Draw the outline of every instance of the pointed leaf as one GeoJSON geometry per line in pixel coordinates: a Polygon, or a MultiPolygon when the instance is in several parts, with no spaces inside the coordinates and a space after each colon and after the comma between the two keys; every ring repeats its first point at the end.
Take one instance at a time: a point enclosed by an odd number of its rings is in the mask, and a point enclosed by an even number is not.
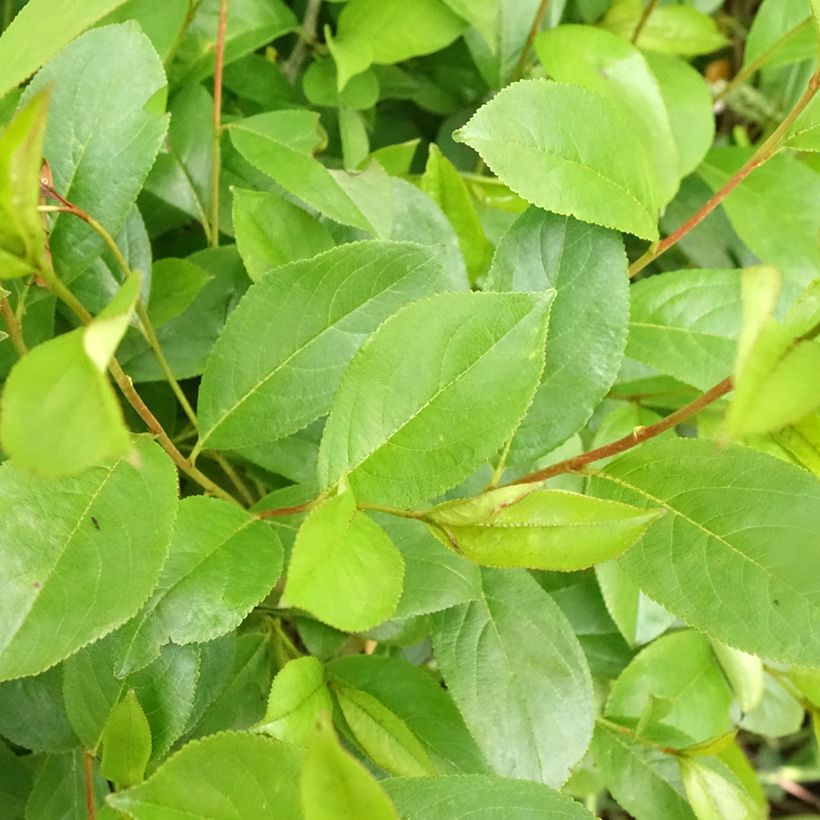
{"type": "Polygon", "coordinates": [[[470,560],[487,566],[512,567],[566,571],[582,569],[615,557],[630,547],[659,515],[658,510],[650,512],[626,505],[605,503],[587,496],[556,490],[534,490],[528,487],[514,486],[490,491],[474,498],[447,502],[425,514],[425,519],[442,542],[470,560]]]}
{"type": "Polygon", "coordinates": [[[352,493],[346,492],[323,503],[311,512],[300,528],[293,548],[282,605],[304,608],[322,621],[344,631],[364,631],[386,620],[394,611],[401,593],[404,565],[401,556],[385,532],[366,515],[358,511],[352,493]]]}
{"type": "Polygon", "coordinates": [[[319,479],[322,486],[331,486],[345,476],[360,500],[391,504],[412,504],[426,500],[457,484],[496,453],[518,424],[529,405],[543,369],[544,344],[552,292],[541,296],[527,294],[443,293],[412,304],[386,321],[353,359],[338,389],[320,448],[319,479]]]}
{"type": "Polygon", "coordinates": [[[698,820],[724,820],[728,817],[740,817],[757,820],[768,816],[768,812],[761,808],[743,788],[728,768],[718,762],[700,759],[682,758],[679,762],[682,777],[688,798],[698,820]]]}
{"type": "Polygon", "coordinates": [[[128,690],[124,698],[114,707],[103,730],[102,741],[101,772],[106,779],[115,783],[119,789],[139,783],[143,780],[145,769],[151,756],[151,730],[144,712],[133,690],[128,690]]]}
{"type": "Polygon", "coordinates": [[[820,545],[816,537],[816,523],[820,518],[820,481],[807,472],[757,451],[739,447],[720,449],[708,441],[673,439],[648,443],[612,463],[591,485],[598,496],[667,509],[667,514],[619,562],[642,590],[690,624],[726,643],[754,654],[808,666],[820,664],[820,639],[813,626],[820,617],[813,581],[820,569],[820,545]]]}
{"type": "Polygon", "coordinates": [[[350,243],[311,259],[294,262],[275,270],[251,288],[229,319],[209,358],[200,388],[199,411],[202,430],[198,447],[239,448],[272,442],[294,433],[326,413],[349,361],[368,336],[400,306],[443,287],[441,271],[431,252],[413,244],[385,242],[350,243]],[[257,352],[249,357],[249,346],[257,352]]]}
{"type": "Polygon", "coordinates": [[[153,589],[166,556],[171,527],[176,510],[176,473],[168,457],[153,442],[143,439],[136,444],[137,465],[122,460],[58,481],[46,481],[26,475],[7,462],[0,470],[0,585],[3,589],[0,641],[0,680],[36,674],[120,625],[138,611],[153,589]]]}
{"type": "Polygon", "coordinates": [[[437,661],[449,689],[473,735],[496,773],[560,786],[583,755],[592,736],[594,712],[590,674],[583,653],[565,617],[546,592],[523,570],[482,570],[483,586],[481,598],[434,616],[433,642],[437,661]]]}
{"type": "Polygon", "coordinates": [[[620,111],[604,98],[579,86],[533,79],[508,86],[480,109],[467,124],[456,133],[456,138],[474,148],[502,181],[529,202],[544,209],[653,240],[658,237],[657,224],[659,209],[658,183],[640,138],[627,127],[620,111]],[[599,139],[602,132],[619,133],[618,143],[599,139]]]}

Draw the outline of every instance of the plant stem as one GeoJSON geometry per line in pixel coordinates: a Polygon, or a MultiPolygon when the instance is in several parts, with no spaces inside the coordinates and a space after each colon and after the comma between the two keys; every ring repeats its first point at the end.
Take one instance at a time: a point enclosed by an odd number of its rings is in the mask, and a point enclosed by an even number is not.
{"type": "Polygon", "coordinates": [[[21,327],[17,317],[11,307],[7,297],[3,297],[0,301],[0,312],[5,322],[9,336],[17,354],[21,359],[28,351],[23,336],[21,327]]]}
{"type": "Polygon", "coordinates": [[[661,745],[640,736],[636,732],[629,728],[611,721],[602,716],[596,717],[596,722],[612,730],[630,737],[637,742],[656,749],[666,754],[676,756],[679,754],[679,750],[661,745]]]}
{"type": "Polygon", "coordinates": [[[729,82],[715,97],[715,102],[723,99],[748,80],[774,56],[780,49],[806,29],[813,25],[813,18],[809,17],[786,32],[756,58],[741,68],[729,82]]]}
{"type": "Polygon", "coordinates": [[[705,219],[747,176],[775,155],[782,146],[782,142],[793,123],[811,101],[820,87],[820,72],[816,72],[810,80],[807,89],[786,117],[775,130],[759,147],[749,159],[699,210],[674,232],[648,250],[629,267],[629,276],[632,277],[658,258],[705,219]]]}
{"type": "Polygon", "coordinates": [[[732,378],[726,378],[688,404],[656,423],[637,429],[632,433],[610,443],[529,474],[510,483],[512,485],[540,482],[561,474],[579,471],[591,463],[626,451],[674,427],[681,422],[694,415],[704,408],[732,390],[732,378]]]}
{"type": "Polygon", "coordinates": [[[249,506],[254,504],[256,500],[251,492],[231,463],[220,453],[215,451],[211,451],[208,456],[218,464],[239,493],[249,506]]]}
{"type": "Polygon", "coordinates": [[[164,60],[164,64],[166,71],[171,64],[201,4],[203,0],[188,0],[188,11],[182,26],[174,42],[164,60]]]}
{"type": "Polygon", "coordinates": [[[631,39],[632,44],[636,44],[642,31],[654,10],[657,5],[658,0],[648,0],[647,4],[643,10],[642,15],[637,24],[633,32],[631,39]]]}
{"type": "Polygon", "coordinates": [[[225,40],[228,16],[228,0],[220,0],[215,59],[212,129],[211,177],[210,224],[210,246],[216,248],[219,244],[219,209],[221,165],[222,109],[222,100],[225,40]]]}
{"type": "Polygon", "coordinates": [[[384,513],[399,517],[420,520],[424,520],[424,513],[417,511],[409,510],[386,505],[365,503],[362,503],[357,506],[361,510],[384,513]]]}
{"type": "Polygon", "coordinates": [[[83,761],[86,809],[88,820],[96,820],[96,802],[94,790],[93,773],[93,755],[86,750],[83,754],[83,761]]]}
{"type": "MultiPolygon", "coordinates": [[[[180,386],[164,353],[144,303],[139,299],[136,305],[136,310],[145,338],[156,357],[167,382],[191,423],[198,429],[198,420],[196,414],[180,386]]],[[[49,188],[45,191],[48,195],[58,199],[62,205],[41,207],[40,211],[47,211],[68,213],[78,217],[84,221],[100,236],[115,259],[126,279],[130,277],[133,272],[113,237],[102,224],[81,208],[75,205],[49,188]]]]}
{"type": "Polygon", "coordinates": [[[523,76],[529,54],[534,41],[540,30],[545,15],[549,5],[549,0],[541,0],[540,4],[535,15],[525,43],[523,47],[513,75],[514,80],[520,79],[523,76]]]}
{"type": "Polygon", "coordinates": [[[299,38],[290,55],[282,66],[282,73],[292,85],[295,81],[307,53],[307,46],[315,41],[319,16],[322,0],[308,0],[302,25],[299,34],[299,38]]]}
{"type": "Polygon", "coordinates": [[[263,519],[293,515],[309,511],[318,502],[319,498],[315,498],[297,505],[261,511],[256,514],[259,519],[263,519]]]}

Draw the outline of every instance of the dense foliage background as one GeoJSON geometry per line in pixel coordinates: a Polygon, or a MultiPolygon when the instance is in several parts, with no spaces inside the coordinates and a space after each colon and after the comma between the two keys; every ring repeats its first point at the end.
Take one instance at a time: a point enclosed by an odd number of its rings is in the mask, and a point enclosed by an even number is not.
{"type": "Polygon", "coordinates": [[[820,816],[820,125],[820,1],[803,0],[3,0],[0,75],[0,812],[2,818],[288,818],[730,818],[820,816]]]}

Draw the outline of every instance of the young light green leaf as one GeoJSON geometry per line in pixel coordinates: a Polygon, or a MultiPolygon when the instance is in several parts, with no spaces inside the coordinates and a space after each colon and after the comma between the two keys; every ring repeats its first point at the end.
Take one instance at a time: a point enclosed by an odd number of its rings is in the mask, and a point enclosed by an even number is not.
{"type": "Polygon", "coordinates": [[[380,785],[365,767],[342,748],[331,729],[327,727],[315,732],[308,748],[300,778],[301,804],[305,820],[335,820],[346,817],[361,817],[370,820],[398,820],[398,813],[380,785]]]}
{"type": "MultiPolygon", "coordinates": [[[[163,67],[151,43],[134,22],[91,30],[72,43],[38,73],[24,94],[24,98],[53,85],[45,147],[56,191],[97,219],[115,237],[121,230],[160,148],[168,126],[168,117],[163,113],[165,78],[163,67]],[[85,70],[92,63],[105,73],[105,83],[100,83],[100,74],[85,70]],[[84,150],[75,150],[80,143],[84,150]]],[[[84,221],[71,214],[58,214],[49,240],[56,271],[69,283],[83,272],[104,250],[103,240],[84,221]]]]}
{"type": "MultiPolygon", "coordinates": [[[[690,56],[710,53],[727,45],[727,40],[720,32],[714,19],[690,5],[662,5],[655,8],[641,29],[637,45],[644,49],[665,53],[690,56]]],[[[644,11],[643,0],[614,0],[603,20],[603,26],[627,39],[632,38],[644,11]]]]}
{"type": "Polygon", "coordinates": [[[467,24],[440,0],[416,0],[412,6],[401,0],[349,0],[340,14],[335,37],[328,38],[329,47],[338,67],[338,89],[344,89],[351,77],[362,72],[372,64],[394,64],[413,57],[431,53],[444,48],[461,35],[467,24]]]}
{"type": "Polygon", "coordinates": [[[755,734],[772,738],[787,737],[799,731],[805,717],[805,709],[792,687],[787,687],[782,681],[766,671],[761,677],[762,695],[759,702],[749,711],[744,713],[739,723],[741,728],[755,734]]]}
{"type": "Polygon", "coordinates": [[[650,240],[656,239],[660,200],[657,179],[641,138],[631,130],[621,112],[603,97],[579,86],[541,80],[518,82],[504,89],[480,109],[454,137],[474,148],[499,178],[524,199],[544,209],[629,233],[650,240]],[[618,141],[600,140],[601,131],[619,134],[618,141]],[[519,115],[523,111],[528,112],[525,120],[519,115]]]}
{"type": "Polygon", "coordinates": [[[376,73],[371,69],[355,75],[340,91],[338,84],[338,71],[334,59],[320,58],[314,60],[306,70],[302,79],[303,91],[308,100],[314,105],[325,107],[336,107],[342,109],[365,110],[372,108],[378,101],[380,88],[376,73]]]}
{"type": "Polygon", "coordinates": [[[642,590],[678,616],[713,637],[752,654],[809,666],[820,663],[820,638],[812,626],[820,616],[812,582],[820,568],[820,547],[814,534],[820,510],[820,481],[809,473],[765,454],[741,447],[722,449],[707,441],[673,439],[648,443],[612,463],[592,484],[594,495],[654,507],[665,507],[668,512],[619,562],[642,590]]]}
{"type": "Polygon", "coordinates": [[[116,671],[119,676],[140,668],[158,655],[160,647],[168,643],[179,645],[209,641],[236,628],[255,605],[270,592],[282,570],[283,558],[282,546],[273,528],[234,505],[215,499],[196,496],[184,499],[179,506],[168,557],[151,598],[135,620],[128,642],[116,671]]]}
{"type": "Polygon", "coordinates": [[[324,667],[315,657],[307,656],[289,661],[277,674],[271,685],[266,714],[253,729],[294,745],[303,745],[320,720],[332,714],[333,704],[330,693],[325,683],[324,667]]]}
{"type": "Polygon", "coordinates": [[[687,796],[698,820],[724,820],[729,817],[746,818],[750,820],[763,820],[769,813],[758,805],[735,777],[729,768],[717,761],[700,758],[679,758],[679,764],[682,778],[687,796]]]}
{"type": "Polygon", "coordinates": [[[815,97],[793,123],[785,139],[786,145],[799,151],[811,151],[816,152],[820,151],[820,98],[815,97]]]}
{"type": "Polygon", "coordinates": [[[139,292],[139,275],[129,279],[109,306],[88,325],[45,342],[26,354],[11,370],[3,392],[0,422],[0,442],[16,465],[44,477],[60,477],[77,473],[109,459],[125,456],[131,451],[132,442],[124,422],[121,407],[106,376],[106,369],[115,350],[126,330],[139,292]]]}
{"type": "Polygon", "coordinates": [[[133,690],[129,689],[124,698],[112,709],[103,731],[102,740],[101,772],[106,779],[115,783],[118,788],[125,788],[139,783],[143,780],[146,768],[151,756],[151,730],[142,707],[133,690]]]}
{"type": "Polygon", "coordinates": [[[324,622],[344,631],[364,631],[386,620],[394,611],[401,595],[404,566],[403,560],[385,532],[367,516],[356,509],[356,501],[351,492],[347,491],[324,502],[310,513],[297,534],[289,566],[283,605],[303,608],[324,622]]]}
{"type": "Polygon", "coordinates": [[[641,140],[644,154],[650,158],[660,206],[671,199],[678,187],[680,162],[668,112],[657,81],[643,55],[635,46],[605,29],[581,25],[562,25],[539,34],[534,43],[536,52],[551,78],[557,81],[576,84],[600,95],[619,110],[626,121],[630,122],[630,131],[641,140]]]}
{"type": "Polygon", "coordinates": [[[425,518],[434,534],[447,546],[474,562],[487,566],[567,571],[582,569],[616,557],[630,547],[662,513],[619,504],[603,503],[588,496],[557,490],[540,490],[519,485],[494,490],[472,498],[447,502],[426,513],[425,518]]]}
{"type": "MultiPolygon", "coordinates": [[[[744,49],[743,67],[763,59],[762,66],[772,69],[811,59],[817,51],[817,36],[810,23],[810,10],[805,0],[763,0],[752,21],[744,49]],[[800,24],[804,24],[802,30],[794,31],[800,24]],[[791,32],[784,42],[782,38],[791,32]]],[[[815,0],[808,0],[813,4],[815,0]]]]}
{"type": "Polygon", "coordinates": [[[606,715],[621,722],[638,721],[638,735],[645,739],[675,748],[684,748],[724,734],[734,728],[729,712],[733,696],[707,638],[696,631],[681,631],[662,636],[640,652],[613,684],[606,706],[606,715]]]}
{"type": "Polygon", "coordinates": [[[545,370],[529,411],[513,438],[507,460],[511,464],[530,463],[558,446],[584,425],[614,382],[620,367],[626,340],[629,315],[629,290],[623,241],[614,232],[531,207],[516,220],[499,241],[488,278],[487,289],[497,291],[545,291],[554,287],[556,294],[550,313],[545,370]],[[579,314],[586,318],[578,323],[579,314]]]}
{"type": "Polygon", "coordinates": [[[101,21],[101,25],[136,20],[152,42],[160,57],[165,61],[172,54],[178,38],[182,36],[190,6],[187,0],[171,0],[158,4],[152,0],[127,0],[124,4],[108,15],[101,21]]]}
{"type": "Polygon", "coordinates": [[[740,651],[718,641],[712,641],[712,648],[726,677],[731,685],[742,711],[746,713],[756,708],[762,699],[764,690],[764,671],[762,659],[740,651]]]}
{"type": "MultiPolygon", "coordinates": [[[[391,725],[399,727],[392,741],[395,745],[404,737],[413,736],[405,745],[416,754],[412,764],[417,769],[420,761],[437,775],[466,774],[488,771],[486,763],[455,705],[449,696],[427,672],[400,659],[371,656],[351,656],[330,662],[327,666],[327,677],[330,687],[337,691],[344,714],[354,717],[348,723],[357,742],[375,760],[373,743],[386,755],[391,725]],[[372,722],[385,715],[378,732],[372,722]],[[363,720],[370,713],[370,721],[363,720]]],[[[395,767],[387,767],[390,772],[399,773],[395,767]]]]}
{"type": "Polygon", "coordinates": [[[517,426],[529,405],[543,369],[544,344],[552,292],[544,294],[443,293],[409,305],[386,321],[352,360],[337,392],[320,449],[319,480],[325,488],[345,477],[361,500],[400,505],[422,502],[457,484],[498,451],[517,426]]]}
{"type": "Polygon", "coordinates": [[[584,655],[570,626],[559,608],[530,575],[522,570],[482,570],[483,586],[481,598],[434,615],[433,644],[443,677],[468,726],[494,771],[505,776],[533,780],[558,787],[566,780],[570,770],[584,754],[592,735],[594,712],[591,679],[584,655]]]}
{"type": "Polygon", "coordinates": [[[237,448],[273,442],[297,431],[327,412],[342,376],[355,352],[380,323],[404,304],[443,287],[442,271],[429,250],[406,243],[366,242],[346,244],[312,259],[294,262],[275,270],[251,288],[229,319],[207,362],[200,390],[199,409],[202,431],[195,453],[204,447],[237,448]],[[257,353],[248,357],[249,344],[257,353]]]}
{"type": "Polygon", "coordinates": [[[481,774],[431,778],[410,778],[388,779],[384,784],[388,794],[392,797],[404,820],[465,820],[479,816],[500,818],[504,817],[525,816],[531,820],[589,820],[593,815],[574,800],[540,783],[481,774]]]}
{"type": "Polygon", "coordinates": [[[333,248],[335,243],[328,229],[302,209],[282,197],[265,192],[236,189],[233,193],[233,219],[237,245],[244,264],[252,280],[258,282],[272,269],[298,260],[310,258],[333,248]]]}
{"type": "Polygon", "coordinates": [[[69,0],[56,7],[48,0],[30,0],[10,24],[0,39],[0,97],[4,97],[15,87],[21,84],[48,60],[72,41],[78,35],[112,10],[123,4],[126,0],[69,0]]]}
{"type": "Polygon", "coordinates": [[[234,820],[239,817],[260,820],[281,820],[284,816],[296,820],[302,817],[297,783],[300,769],[300,756],[295,749],[260,735],[246,733],[227,732],[189,743],[167,761],[149,778],[138,786],[109,795],[107,800],[115,808],[133,816],[178,817],[206,817],[210,820],[234,820]]]}
{"type": "Polygon", "coordinates": [[[437,145],[431,144],[425,171],[421,179],[421,187],[439,206],[450,221],[457,235],[471,281],[475,281],[485,273],[489,265],[491,256],[491,246],[486,236],[467,186],[452,163],[446,158],[437,145]]]}
{"type": "Polygon", "coordinates": [[[600,770],[607,788],[623,808],[636,818],[668,818],[672,820],[696,820],[686,799],[675,758],[605,725],[599,724],[596,728],[591,748],[595,762],[600,770]]]}
{"type": "Polygon", "coordinates": [[[45,234],[41,217],[37,210],[40,193],[40,176],[49,94],[45,92],[34,96],[26,106],[20,110],[12,121],[0,135],[0,278],[4,279],[37,273],[46,269],[45,234]]]}
{"type": "MultiPolygon", "coordinates": [[[[296,28],[298,24],[293,11],[281,0],[232,0],[225,33],[224,64],[228,65],[296,28]]],[[[175,86],[185,82],[199,82],[214,73],[220,0],[205,0],[197,5],[197,11],[179,48],[172,75],[175,86]]]]}
{"type": "Polygon", "coordinates": [[[0,641],[0,681],[38,673],[125,622],[141,607],[154,587],[166,554],[176,507],[177,478],[173,465],[157,444],[145,439],[137,442],[135,464],[122,460],[88,470],[71,478],[46,481],[21,472],[8,462],[0,468],[0,581],[3,590],[0,641]]]}
{"type": "Polygon", "coordinates": [[[478,30],[491,51],[496,51],[496,35],[501,16],[501,4],[496,0],[443,0],[446,4],[457,14],[478,30]]]}
{"type": "Polygon", "coordinates": [[[628,356],[702,390],[709,389],[732,372],[737,346],[737,338],[742,328],[741,272],[736,270],[687,270],[665,273],[642,280],[630,288],[631,307],[630,330],[626,351],[628,356]]]}

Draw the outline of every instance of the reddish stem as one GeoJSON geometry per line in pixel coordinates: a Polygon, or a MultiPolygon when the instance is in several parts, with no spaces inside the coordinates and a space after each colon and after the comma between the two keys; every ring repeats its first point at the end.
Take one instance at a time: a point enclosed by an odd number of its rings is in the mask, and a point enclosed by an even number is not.
{"type": "Polygon", "coordinates": [[[618,454],[634,447],[645,441],[673,428],[682,421],[692,416],[733,389],[731,378],[728,377],[694,400],[655,424],[642,427],[627,435],[613,442],[527,475],[509,483],[513,485],[539,482],[564,473],[577,472],[593,462],[618,454]]]}
{"type": "Polygon", "coordinates": [[[88,820],[96,820],[96,800],[94,791],[93,770],[93,755],[89,752],[84,752],[83,757],[86,807],[88,820]]]}

